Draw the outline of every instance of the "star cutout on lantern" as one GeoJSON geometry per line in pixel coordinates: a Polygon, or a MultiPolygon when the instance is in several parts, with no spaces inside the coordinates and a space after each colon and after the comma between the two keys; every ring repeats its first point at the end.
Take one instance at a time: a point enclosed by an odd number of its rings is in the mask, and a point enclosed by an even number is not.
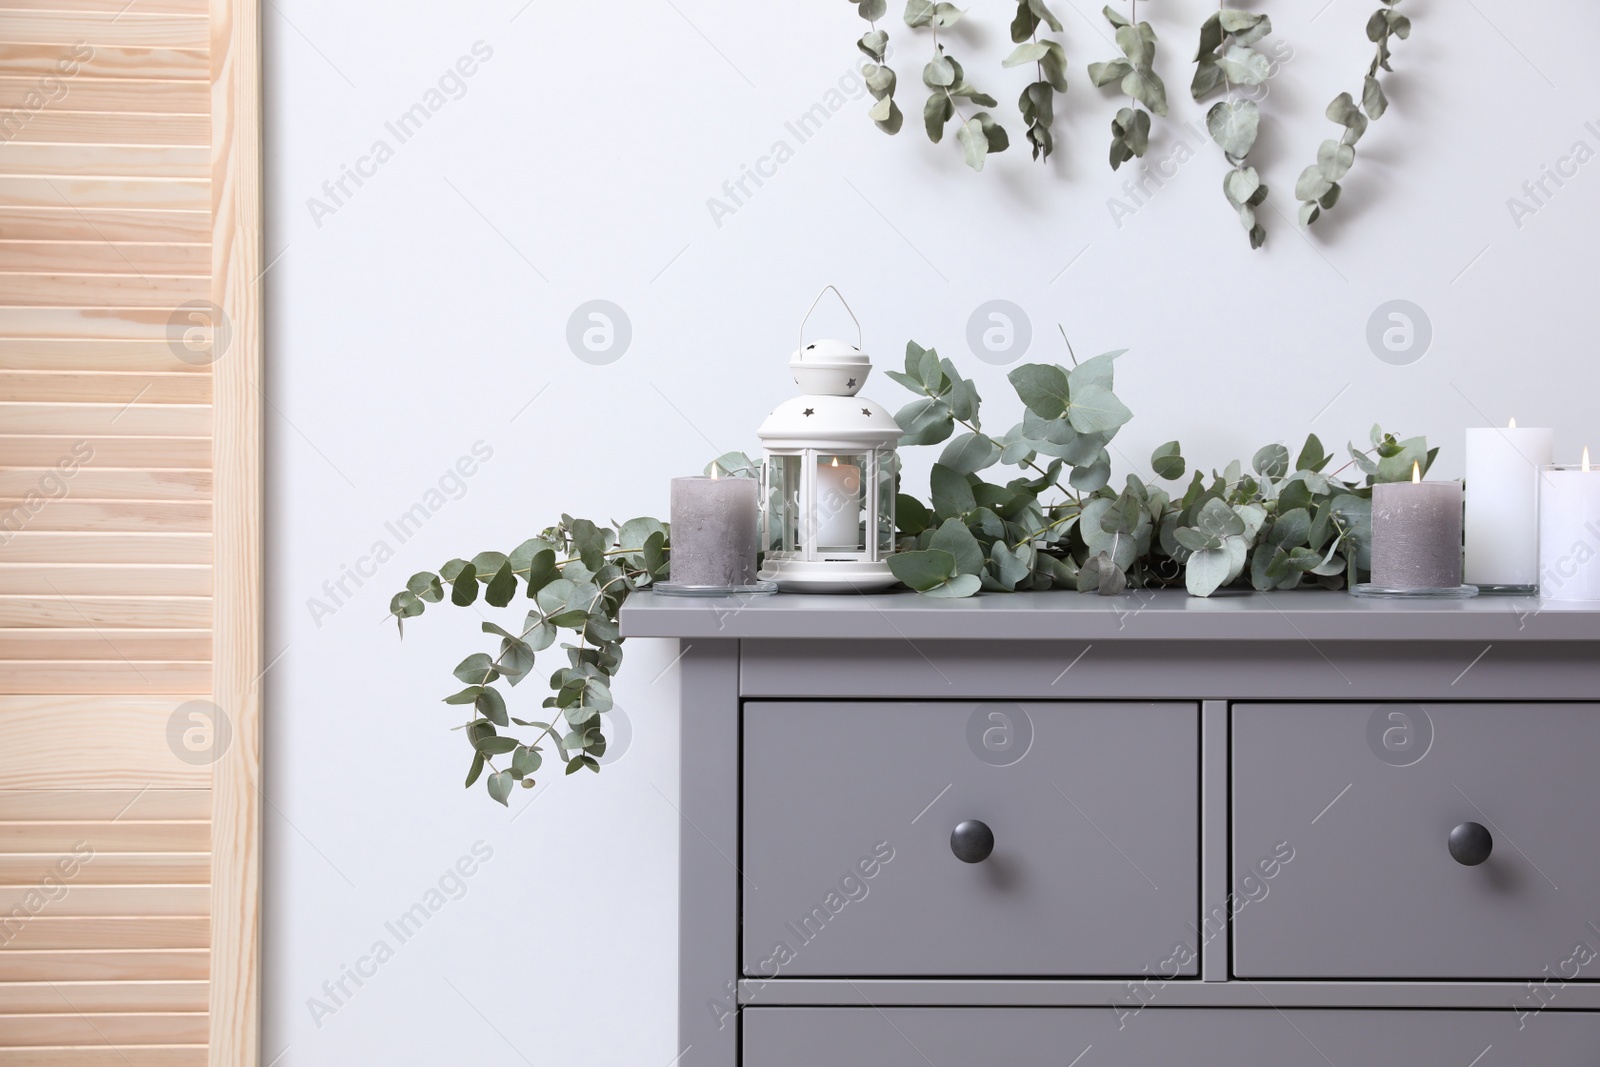
{"type": "Polygon", "coordinates": [[[870,417],[872,413],[869,408],[865,407],[861,409],[863,414],[870,417]]]}
{"type": "Polygon", "coordinates": [[[804,410],[802,414],[808,417],[814,415],[814,409],[809,407],[804,410]]]}
{"type": "Polygon", "coordinates": [[[847,380],[847,388],[854,388],[857,383],[857,378],[852,377],[847,380]]]}

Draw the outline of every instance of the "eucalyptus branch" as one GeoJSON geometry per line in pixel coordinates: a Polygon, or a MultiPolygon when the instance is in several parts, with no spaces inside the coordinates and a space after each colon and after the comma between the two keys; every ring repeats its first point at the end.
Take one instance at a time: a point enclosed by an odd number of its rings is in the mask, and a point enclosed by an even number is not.
{"type": "MultiPolygon", "coordinates": [[[[957,98],[964,98],[984,108],[996,107],[996,100],[973,87],[967,80],[961,64],[946,52],[938,37],[938,30],[954,25],[965,14],[952,3],[929,0],[908,0],[904,20],[912,28],[927,26],[932,32],[933,56],[923,69],[922,79],[930,94],[924,106],[924,123],[929,140],[940,143],[949,120],[958,114],[957,98]]],[[[985,109],[968,117],[962,112],[956,136],[968,166],[980,172],[989,153],[1004,151],[1009,145],[1008,134],[985,109]]]]}
{"type": "Polygon", "coordinates": [[[1046,161],[1054,148],[1051,129],[1054,116],[1054,93],[1065,94],[1068,89],[1065,52],[1060,43],[1052,40],[1039,41],[1038,28],[1041,21],[1057,34],[1063,31],[1061,23],[1042,0],[1018,0],[1017,13],[1011,25],[1011,38],[1017,46],[1002,65],[1008,68],[1034,63],[1036,78],[1022,92],[1017,103],[1027,126],[1027,136],[1035,160],[1046,161]]]}
{"type": "Polygon", "coordinates": [[[1134,157],[1143,157],[1147,150],[1151,125],[1150,112],[1163,116],[1169,114],[1164,84],[1153,68],[1156,52],[1156,34],[1148,22],[1136,23],[1136,0],[1130,8],[1132,19],[1125,18],[1108,5],[1103,10],[1103,15],[1115,29],[1116,40],[1125,57],[1105,62],[1091,63],[1088,68],[1091,82],[1099,88],[1117,81],[1122,92],[1134,101],[1135,106],[1123,107],[1113,120],[1110,160],[1113,171],[1134,157]],[[1150,113],[1135,105],[1143,103],[1150,113]]]}
{"type": "Polygon", "coordinates": [[[1364,80],[1362,99],[1359,108],[1349,93],[1342,93],[1331,102],[1326,111],[1327,118],[1345,128],[1340,140],[1326,139],[1319,148],[1317,162],[1304,170],[1296,183],[1296,196],[1302,202],[1299,214],[1302,226],[1310,226],[1338,202],[1342,190],[1340,182],[1352,167],[1356,156],[1355,146],[1370,125],[1386,113],[1388,102],[1377,76],[1379,69],[1392,72],[1390,44],[1391,37],[1410,38],[1411,20],[1393,9],[1398,0],[1381,0],[1385,6],[1373,12],[1366,26],[1367,37],[1376,45],[1375,54],[1364,80]]]}
{"type": "MultiPolygon", "coordinates": [[[[1271,64],[1267,57],[1253,47],[1272,31],[1268,16],[1222,7],[1202,25],[1191,94],[1198,103],[1220,90],[1229,93],[1234,85],[1254,86],[1264,83],[1271,75],[1271,64]]],[[[1258,220],[1256,210],[1269,194],[1256,169],[1244,162],[1257,141],[1260,117],[1257,102],[1246,99],[1223,99],[1207,111],[1207,130],[1233,167],[1224,178],[1223,191],[1246,229],[1252,250],[1262,247],[1267,233],[1258,220]]]]}
{"type": "Polygon", "coordinates": [[[877,21],[887,13],[886,0],[850,0],[857,8],[859,15],[869,23],[869,30],[857,41],[857,47],[871,61],[863,65],[862,73],[869,91],[876,101],[867,114],[880,129],[891,135],[897,134],[903,125],[903,114],[893,98],[897,82],[896,73],[885,64],[888,45],[888,34],[877,28],[877,21]]]}

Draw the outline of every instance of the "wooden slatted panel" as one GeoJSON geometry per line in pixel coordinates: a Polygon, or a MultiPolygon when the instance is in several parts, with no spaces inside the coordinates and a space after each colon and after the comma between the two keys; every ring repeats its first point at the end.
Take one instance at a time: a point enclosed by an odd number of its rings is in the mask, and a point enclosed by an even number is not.
{"type": "Polygon", "coordinates": [[[182,748],[191,722],[184,705],[213,695],[214,589],[213,368],[203,345],[205,321],[190,309],[215,298],[212,0],[0,0],[0,1067],[196,1067],[209,1061],[213,892],[213,769],[182,748]]]}

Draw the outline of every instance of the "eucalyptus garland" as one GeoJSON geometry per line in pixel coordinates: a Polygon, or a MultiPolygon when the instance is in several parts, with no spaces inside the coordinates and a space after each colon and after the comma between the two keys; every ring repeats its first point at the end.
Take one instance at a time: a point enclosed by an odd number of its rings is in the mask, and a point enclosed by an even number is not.
{"type": "MultiPolygon", "coordinates": [[[[904,446],[943,444],[925,499],[898,493],[896,552],[887,563],[904,585],[936,598],[1059,588],[1107,595],[1177,585],[1202,598],[1235,583],[1263,591],[1301,587],[1344,588],[1370,567],[1372,484],[1409,479],[1414,462],[1426,471],[1436,455],[1423,438],[1401,439],[1374,426],[1368,447],[1349,446],[1350,462],[1329,474],[1332,457],[1312,434],[1293,458],[1284,444],[1267,444],[1249,462],[1190,476],[1178,441],[1164,443],[1151,455],[1151,470],[1170,490],[1129,474],[1120,490],[1111,485],[1110,443],[1133,415],[1114,393],[1116,351],[1070,366],[1031,364],[1012,369],[1008,379],[1023,408],[1022,419],[998,437],[984,430],[977,386],[934,350],[910,343],[903,370],[887,373],[917,396],[897,414],[904,446]],[[988,472],[1015,467],[1004,480],[988,472]]],[[[459,724],[471,752],[466,786],[483,781],[490,796],[503,805],[517,784],[530,789],[552,751],[567,774],[599,770],[607,748],[606,717],[614,706],[610,687],[623,659],[619,612],[628,596],[668,574],[670,529],[648,516],[609,526],[564,515],[559,523],[507,553],[488,551],[413,575],[389,605],[398,626],[438,604],[508,610],[508,625],[482,620],[488,648],[468,654],[453,671],[460,686],[443,701],[465,713],[459,724]],[[511,714],[507,692],[531,675],[539,655],[559,656],[539,712],[527,719],[511,714]],[[563,632],[572,638],[550,652],[563,632]]],[[[724,476],[757,477],[758,465],[732,452],[708,464],[724,476]]]]}
{"type": "Polygon", "coordinates": [[[1135,102],[1135,106],[1123,107],[1112,121],[1111,166],[1114,171],[1130,159],[1144,156],[1148,147],[1151,124],[1150,111],[1163,117],[1168,114],[1165,85],[1153,69],[1157,38],[1152,26],[1147,22],[1136,22],[1137,0],[1133,0],[1130,10],[1131,19],[1124,17],[1108,5],[1102,14],[1115,29],[1115,38],[1125,57],[1105,62],[1091,63],[1088,69],[1091,82],[1099,88],[1117,81],[1121,91],[1135,102]],[[1150,112],[1139,108],[1136,104],[1144,104],[1150,112]]]}
{"type": "Polygon", "coordinates": [[[1296,184],[1296,196],[1302,202],[1299,214],[1302,225],[1310,226],[1338,202],[1342,190],[1340,182],[1352,167],[1356,156],[1355,146],[1365,133],[1370,122],[1381,118],[1387,110],[1388,102],[1377,76],[1379,69],[1392,72],[1390,43],[1391,37],[1410,38],[1411,19],[1393,9],[1398,0],[1381,0],[1385,6],[1373,12],[1366,26],[1367,37],[1376,45],[1375,54],[1364,80],[1361,104],[1359,108],[1349,92],[1342,93],[1331,102],[1326,111],[1327,118],[1345,128],[1341,139],[1326,139],[1319,148],[1317,162],[1303,171],[1296,184]]]}
{"type": "MultiPolygon", "coordinates": [[[[1263,83],[1272,75],[1269,58],[1252,47],[1272,32],[1268,16],[1224,7],[1206,20],[1202,27],[1191,94],[1197,103],[1220,91],[1230,90],[1234,85],[1255,86],[1263,83]]],[[[1265,244],[1266,231],[1257,218],[1256,208],[1264,202],[1269,192],[1255,168],[1245,162],[1258,137],[1260,117],[1258,103],[1248,99],[1225,99],[1215,104],[1206,114],[1207,130],[1233,167],[1224,178],[1223,189],[1228,201],[1238,213],[1253,250],[1265,244]]]]}

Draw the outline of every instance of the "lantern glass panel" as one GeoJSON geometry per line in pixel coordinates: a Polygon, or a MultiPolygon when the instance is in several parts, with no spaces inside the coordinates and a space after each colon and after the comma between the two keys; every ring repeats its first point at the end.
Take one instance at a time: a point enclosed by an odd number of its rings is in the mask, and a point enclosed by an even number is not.
{"type": "Polygon", "coordinates": [[[775,551],[794,554],[800,545],[799,526],[801,511],[802,457],[797,455],[773,456],[769,462],[772,480],[768,535],[775,551]]]}
{"type": "Polygon", "coordinates": [[[878,453],[877,474],[878,480],[876,505],[877,509],[877,558],[882,559],[892,554],[894,549],[895,521],[895,502],[898,467],[898,457],[896,453],[887,451],[878,453]]]}

